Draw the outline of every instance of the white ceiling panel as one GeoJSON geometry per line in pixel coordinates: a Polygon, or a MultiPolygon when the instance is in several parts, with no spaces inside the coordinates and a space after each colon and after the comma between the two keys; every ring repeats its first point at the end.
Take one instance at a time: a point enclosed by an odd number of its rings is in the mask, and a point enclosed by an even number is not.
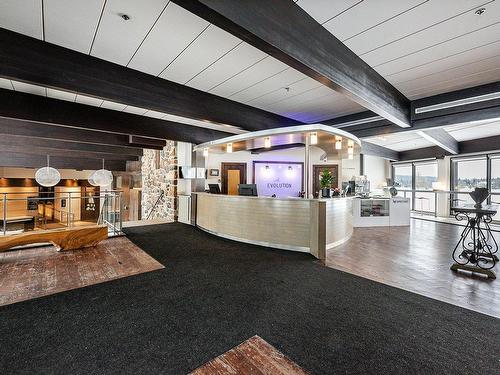
{"type": "Polygon", "coordinates": [[[255,64],[212,89],[211,92],[219,96],[230,97],[235,94],[287,69],[289,67],[280,61],[268,55],[266,58],[255,64]]]}
{"type": "Polygon", "coordinates": [[[443,128],[458,141],[460,142],[474,139],[487,137],[500,135],[500,121],[488,121],[484,123],[474,123],[455,125],[443,128]]]}
{"type": "Polygon", "coordinates": [[[174,3],[170,2],[165,10],[133,58],[128,66],[135,69],[157,76],[210,24],[208,22],[187,11],[174,3]]]}
{"type": "Polygon", "coordinates": [[[45,41],[88,54],[97,28],[99,19],[105,2],[104,0],[88,0],[84,1],[78,0],[44,0],[45,41]]]}
{"type": "Polygon", "coordinates": [[[91,52],[92,55],[103,59],[123,65],[127,65],[135,52],[154,24],[167,4],[169,0],[150,0],[146,1],[126,0],[107,0],[106,4],[102,17],[91,52]],[[121,18],[122,13],[127,15],[131,18],[127,21],[121,18]]]}
{"type": "Polygon", "coordinates": [[[453,36],[470,32],[491,23],[494,18],[495,9],[490,10],[480,17],[474,14],[474,8],[489,0],[441,0],[426,2],[397,17],[388,20],[364,33],[358,35],[344,43],[373,67],[377,65],[395,58],[418,50],[426,47],[431,43],[435,44],[446,40],[453,36]]]}
{"type": "Polygon", "coordinates": [[[453,91],[465,88],[476,86],[487,83],[498,81],[500,78],[500,67],[484,72],[471,74],[470,76],[456,78],[446,81],[436,83],[419,90],[412,90],[407,92],[408,97],[412,100],[445,92],[453,91]]]}
{"type": "Polygon", "coordinates": [[[497,69],[500,67],[500,54],[497,56],[481,60],[476,62],[437,72],[429,75],[406,81],[394,83],[397,88],[403,93],[408,92],[425,89],[427,87],[451,80],[455,80],[489,71],[497,69]]]}
{"type": "Polygon", "coordinates": [[[100,107],[103,103],[103,101],[104,100],[100,99],[79,94],[76,97],[75,101],[78,103],[88,105],[100,107]]]}
{"type": "Polygon", "coordinates": [[[42,0],[0,0],[0,27],[24,34],[39,39],[43,39],[42,6],[42,0]]]}
{"type": "Polygon", "coordinates": [[[306,91],[312,90],[321,86],[321,84],[311,78],[307,77],[280,88],[247,102],[250,105],[260,107],[269,105],[274,103],[302,93],[306,91]]]}
{"type": "Polygon", "coordinates": [[[437,61],[459,53],[491,43],[498,41],[500,37],[500,22],[498,23],[474,32],[450,40],[402,57],[375,67],[378,72],[383,75],[388,75],[407,70],[437,61]]]}
{"type": "Polygon", "coordinates": [[[197,39],[184,50],[182,54],[175,59],[159,76],[178,83],[185,84],[224,55],[237,46],[241,41],[237,38],[217,27],[211,24],[197,39]]]}
{"type": "Polygon", "coordinates": [[[386,76],[386,78],[389,82],[393,83],[403,82],[409,80],[416,80],[422,77],[425,77],[431,74],[437,73],[460,66],[474,63],[478,61],[494,57],[500,54],[500,41],[475,48],[434,61],[428,64],[424,64],[420,66],[411,68],[386,76]]]}
{"type": "Polygon", "coordinates": [[[414,132],[403,132],[397,133],[389,134],[382,136],[363,138],[368,142],[391,149],[397,151],[402,151],[426,147],[434,146],[434,144],[421,136],[414,132]]]}
{"type": "Polygon", "coordinates": [[[294,83],[307,78],[305,75],[292,68],[287,69],[241,91],[231,96],[230,99],[245,103],[277,90],[284,90],[285,87],[289,87],[294,83]]]}
{"type": "Polygon", "coordinates": [[[248,44],[243,42],[195,77],[187,83],[190,86],[203,91],[209,91],[213,88],[260,61],[266,57],[265,53],[248,44]]]}
{"type": "Polygon", "coordinates": [[[76,100],[76,94],[64,91],[48,88],[47,89],[47,97],[62,100],[73,102],[76,100]]]}
{"type": "Polygon", "coordinates": [[[149,117],[160,119],[164,117],[166,115],[165,113],[151,110],[147,110],[143,115],[149,117]]]}
{"type": "Polygon", "coordinates": [[[366,0],[351,8],[329,21],[322,25],[339,39],[343,41],[369,29],[403,12],[408,11],[416,6],[423,4],[425,0],[366,0]]]}
{"type": "Polygon", "coordinates": [[[13,90],[13,86],[10,80],[9,79],[1,78],[0,79],[0,88],[5,89],[13,90]]]}
{"type": "Polygon", "coordinates": [[[139,115],[144,115],[147,111],[146,109],[132,106],[126,106],[123,110],[123,112],[126,112],[139,115]]]}
{"type": "Polygon", "coordinates": [[[104,108],[119,111],[123,111],[127,106],[123,104],[118,103],[105,100],[104,100],[100,107],[104,108]]]}
{"type": "Polygon", "coordinates": [[[42,96],[46,96],[46,88],[41,86],[31,84],[17,81],[12,81],[13,86],[15,91],[23,92],[36,95],[42,96]]]}
{"type": "Polygon", "coordinates": [[[319,23],[322,24],[327,21],[331,19],[350,8],[362,2],[362,0],[334,0],[336,1],[328,0],[298,0],[296,3],[319,23]]]}

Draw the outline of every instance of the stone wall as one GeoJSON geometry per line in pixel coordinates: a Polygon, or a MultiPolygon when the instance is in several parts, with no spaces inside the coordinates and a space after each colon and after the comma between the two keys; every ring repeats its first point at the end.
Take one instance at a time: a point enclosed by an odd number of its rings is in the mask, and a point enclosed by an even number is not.
{"type": "Polygon", "coordinates": [[[142,219],[145,220],[163,191],[163,195],[156,207],[151,214],[150,219],[167,219],[173,221],[177,220],[177,177],[178,173],[177,150],[176,142],[172,141],[168,141],[163,150],[144,150],[141,169],[142,179],[142,219]]]}

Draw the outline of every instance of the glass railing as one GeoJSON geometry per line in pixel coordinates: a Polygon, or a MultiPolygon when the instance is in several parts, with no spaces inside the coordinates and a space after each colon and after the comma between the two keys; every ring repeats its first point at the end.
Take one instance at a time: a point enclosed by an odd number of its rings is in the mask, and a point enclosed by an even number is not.
{"type": "Polygon", "coordinates": [[[7,235],[39,230],[55,230],[80,226],[107,225],[109,236],[122,235],[122,224],[123,202],[121,191],[105,191],[98,195],[87,194],[83,195],[79,192],[51,192],[23,191],[19,192],[0,193],[0,235],[7,235]]]}
{"type": "MultiPolygon", "coordinates": [[[[451,216],[453,214],[452,209],[455,206],[465,204],[474,203],[468,191],[450,191],[436,190],[432,191],[426,190],[414,190],[408,189],[406,190],[398,190],[398,196],[408,198],[413,202],[411,203],[412,211],[423,214],[430,214],[437,218],[439,203],[446,199],[446,204],[449,209],[447,213],[451,216]]],[[[500,206],[500,192],[491,192],[487,201],[500,206]]],[[[494,221],[500,221],[500,213],[497,213],[493,218],[494,221]]]]}

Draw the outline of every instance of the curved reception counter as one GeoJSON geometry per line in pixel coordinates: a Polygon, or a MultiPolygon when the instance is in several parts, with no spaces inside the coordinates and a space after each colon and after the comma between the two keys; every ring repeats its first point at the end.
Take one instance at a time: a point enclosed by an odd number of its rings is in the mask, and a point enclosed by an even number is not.
{"type": "Polygon", "coordinates": [[[327,250],[343,243],[351,237],[353,230],[352,198],[316,199],[257,197],[213,194],[205,193],[193,193],[192,218],[195,225],[201,229],[218,236],[238,241],[276,248],[310,253],[317,258],[325,259],[327,250]]]}

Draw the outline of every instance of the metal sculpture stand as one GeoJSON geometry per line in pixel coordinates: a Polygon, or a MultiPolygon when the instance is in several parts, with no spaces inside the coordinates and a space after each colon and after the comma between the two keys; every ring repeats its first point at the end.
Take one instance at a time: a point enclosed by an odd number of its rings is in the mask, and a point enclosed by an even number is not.
{"type": "Polygon", "coordinates": [[[496,213],[496,208],[489,207],[484,209],[467,207],[458,207],[453,209],[456,213],[455,218],[459,221],[467,220],[467,224],[462,232],[459,240],[452,253],[452,257],[455,262],[451,267],[452,271],[464,270],[485,275],[489,278],[496,278],[495,272],[492,270],[499,260],[496,254],[498,251],[498,245],[491,231],[490,224],[492,220],[492,216],[496,213]]]}

